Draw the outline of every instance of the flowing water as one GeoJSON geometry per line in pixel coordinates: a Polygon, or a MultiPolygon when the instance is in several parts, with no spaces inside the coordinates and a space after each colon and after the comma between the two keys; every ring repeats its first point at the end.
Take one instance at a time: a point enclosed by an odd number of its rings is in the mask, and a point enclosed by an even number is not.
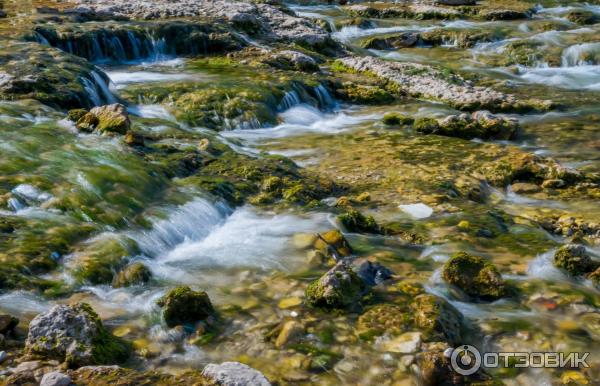
{"type": "MultiPolygon", "coordinates": [[[[356,338],[351,327],[358,315],[325,315],[309,338],[319,347],[341,354],[338,362],[325,372],[309,373],[297,369],[298,353],[274,350],[260,331],[286,318],[314,318],[303,307],[281,307],[281,300],[302,298],[307,283],[321,275],[310,263],[302,238],[339,226],[328,198],[315,210],[267,210],[248,204],[235,207],[209,192],[158,177],[161,165],[146,162],[117,139],[78,132],[64,117],[64,113],[30,101],[0,103],[0,135],[2,184],[12,187],[0,214],[25,220],[31,229],[23,237],[68,230],[85,234],[78,250],[65,255],[56,251],[58,268],[45,277],[75,282],[71,268],[87,251],[86,247],[107,240],[133,239],[139,248],[131,260],[143,262],[155,277],[149,284],[123,288],[89,284],[77,287],[68,297],[44,297],[22,289],[0,293],[0,309],[21,318],[24,323],[56,303],[87,301],[116,333],[144,347],[147,355],[139,366],[175,372],[213,362],[242,358],[269,376],[291,382],[322,384],[380,384],[387,377],[416,379],[399,369],[397,358],[378,351],[373,343],[356,338]],[[157,300],[171,288],[183,284],[207,291],[213,303],[229,321],[220,340],[204,345],[189,344],[180,333],[161,324],[157,300]],[[316,336],[322,331],[335,332],[326,345],[316,336]],[[57,199],[68,211],[55,210],[57,199]]],[[[442,103],[413,99],[398,104],[356,105],[336,100],[324,84],[313,85],[310,91],[289,87],[276,103],[277,124],[265,124],[257,116],[242,122],[226,122],[219,133],[177,118],[172,102],[156,99],[163,88],[183,85],[201,88],[242,79],[244,74],[206,70],[189,58],[178,58],[161,36],[128,33],[121,38],[98,37],[86,53],[66,41],[57,48],[89,58],[110,77],[108,84],[97,71],[80,79],[94,104],[102,105],[128,98],[133,122],[146,133],[174,133],[162,142],[175,147],[191,146],[176,133],[211,134],[211,140],[251,156],[284,155],[312,172],[327,174],[337,183],[387,182],[390,171],[370,158],[387,151],[381,141],[403,144],[399,174],[411,189],[393,186],[380,196],[380,205],[364,209],[380,222],[397,222],[429,233],[435,241],[429,246],[411,246],[393,236],[345,234],[359,256],[375,256],[399,276],[422,282],[426,291],[449,300],[471,323],[473,341],[502,351],[591,351],[589,379],[600,378],[600,295],[591,282],[570,278],[551,264],[554,252],[567,238],[544,231],[533,219],[549,212],[582,216],[597,223],[600,213],[599,201],[523,196],[509,189],[493,190],[488,205],[465,204],[441,213],[421,190],[419,175],[435,167],[424,153],[440,154],[441,168],[450,170],[455,143],[427,144],[410,132],[398,130],[390,140],[381,120],[387,112],[399,112],[412,117],[441,117],[458,112],[442,103]],[[467,249],[487,255],[520,291],[519,298],[488,303],[475,303],[463,298],[440,279],[440,268],[453,252],[467,249]],[[493,210],[505,212],[514,219],[495,238],[460,236],[455,224],[462,220],[487,227],[493,210]]],[[[523,98],[547,97],[561,104],[560,110],[544,114],[511,114],[521,122],[523,132],[518,140],[492,144],[552,157],[564,164],[600,173],[600,24],[582,27],[566,21],[564,14],[576,8],[600,14],[598,5],[564,3],[564,7],[540,8],[531,20],[509,21],[370,19],[371,28],[343,25],[352,18],[335,5],[291,6],[302,17],[325,20],[333,30],[332,37],[360,53],[390,60],[441,65],[523,98]],[[366,50],[360,47],[365,39],[403,32],[427,33],[436,29],[458,33],[473,30],[502,31],[493,41],[478,42],[466,48],[451,40],[441,45],[384,50],[366,50]],[[514,42],[535,43],[538,51],[547,54],[517,63],[503,63],[514,42]],[[540,22],[556,22],[565,28],[540,31],[540,22]]],[[[510,385],[540,385],[561,378],[551,370],[494,372],[510,385]]],[[[470,149],[480,149],[481,141],[464,141],[470,149]]],[[[598,247],[591,246],[588,252],[598,258],[598,247]]],[[[37,35],[40,44],[50,44],[45,36],[37,35]]]]}

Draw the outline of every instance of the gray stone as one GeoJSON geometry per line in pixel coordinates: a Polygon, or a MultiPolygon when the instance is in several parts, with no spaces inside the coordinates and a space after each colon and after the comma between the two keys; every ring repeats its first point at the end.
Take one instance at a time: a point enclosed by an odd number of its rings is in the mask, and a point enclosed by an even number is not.
{"type": "Polygon", "coordinates": [[[208,364],[204,369],[202,373],[205,377],[209,378],[221,386],[270,386],[271,384],[262,373],[244,364],[237,362],[226,362],[219,364],[208,364]]]}
{"type": "Polygon", "coordinates": [[[46,373],[42,378],[40,386],[69,386],[72,382],[70,377],[60,372],[54,372],[46,373]]]}

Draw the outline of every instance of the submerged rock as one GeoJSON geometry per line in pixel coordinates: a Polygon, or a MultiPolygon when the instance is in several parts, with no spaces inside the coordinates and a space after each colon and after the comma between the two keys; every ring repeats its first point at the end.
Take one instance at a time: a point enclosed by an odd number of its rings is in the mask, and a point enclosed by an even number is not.
{"type": "Polygon", "coordinates": [[[25,350],[30,354],[37,355],[50,359],[55,359],[66,362],[69,366],[76,367],[91,364],[100,364],[117,363],[126,360],[129,354],[129,348],[126,343],[111,334],[105,329],[101,320],[91,307],[83,302],[75,305],[56,305],[49,311],[35,317],[30,324],[25,350]]]}
{"type": "Polygon", "coordinates": [[[593,261],[587,252],[584,246],[580,245],[570,244],[561,247],[556,252],[554,256],[554,265],[559,268],[563,269],[573,276],[581,276],[594,270],[599,265],[593,261]]]}
{"type": "Polygon", "coordinates": [[[365,283],[346,262],[341,261],[332,268],[320,278],[309,285],[306,290],[306,300],[309,305],[319,308],[332,309],[342,309],[357,308],[362,297],[368,291],[368,287],[365,283]]]}
{"type": "Polygon", "coordinates": [[[316,61],[310,56],[298,51],[286,50],[271,55],[266,61],[266,63],[274,67],[286,70],[294,70],[308,72],[314,72],[319,71],[319,67],[316,61]]]}
{"type": "Polygon", "coordinates": [[[412,315],[415,324],[424,334],[428,340],[442,340],[452,344],[456,344],[461,343],[461,333],[463,318],[462,314],[454,307],[444,299],[428,294],[423,294],[416,297],[411,305],[412,315]]]}
{"type": "Polygon", "coordinates": [[[217,315],[206,292],[197,292],[188,287],[179,287],[172,290],[156,302],[163,310],[163,317],[168,327],[174,327],[179,325],[192,324],[206,320],[217,315]]]}
{"type": "Polygon", "coordinates": [[[244,364],[237,362],[225,362],[220,364],[209,364],[202,370],[202,375],[216,383],[217,385],[226,386],[270,386],[271,384],[263,374],[256,370],[244,364]]]}
{"type": "Polygon", "coordinates": [[[594,13],[590,11],[582,10],[574,10],[567,13],[566,18],[570,21],[582,25],[591,25],[600,22],[600,17],[594,13]]]}
{"type": "Polygon", "coordinates": [[[460,252],[452,256],[444,266],[442,273],[442,277],[446,282],[459,288],[470,296],[486,300],[494,300],[506,295],[507,290],[505,282],[496,267],[491,263],[486,261],[480,257],[474,256],[464,252],[460,252]]]}

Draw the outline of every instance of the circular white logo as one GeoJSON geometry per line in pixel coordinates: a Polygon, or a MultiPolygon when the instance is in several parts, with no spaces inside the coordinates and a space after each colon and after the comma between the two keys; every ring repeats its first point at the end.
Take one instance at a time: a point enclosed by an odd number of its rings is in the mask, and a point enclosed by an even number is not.
{"type": "Polygon", "coordinates": [[[462,375],[468,376],[477,372],[481,366],[482,360],[481,355],[478,350],[474,347],[469,345],[463,345],[453,350],[451,357],[451,365],[454,371],[462,375]]]}

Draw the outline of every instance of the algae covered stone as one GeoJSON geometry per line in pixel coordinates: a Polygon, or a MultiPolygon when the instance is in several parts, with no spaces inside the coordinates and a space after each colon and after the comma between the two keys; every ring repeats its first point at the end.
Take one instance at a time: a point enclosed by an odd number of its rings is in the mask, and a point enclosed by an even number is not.
{"type": "Polygon", "coordinates": [[[182,286],[174,289],[158,300],[157,304],[163,309],[163,317],[166,323],[170,327],[174,327],[179,325],[192,324],[205,320],[216,315],[215,311],[209,298],[207,293],[202,291],[198,292],[186,286],[182,286]]]}
{"type": "Polygon", "coordinates": [[[558,249],[554,256],[554,265],[559,268],[563,269],[573,276],[580,276],[593,271],[597,264],[594,263],[583,245],[568,244],[558,249]]]}
{"type": "Polygon", "coordinates": [[[442,340],[452,344],[460,343],[463,317],[461,313],[449,303],[443,299],[430,294],[421,294],[416,297],[411,305],[412,313],[414,324],[425,336],[429,340],[442,340]]]}
{"type": "Polygon", "coordinates": [[[370,308],[359,317],[357,324],[357,331],[360,337],[367,339],[372,336],[376,336],[385,334],[390,335],[399,335],[408,329],[411,324],[411,314],[408,310],[398,305],[392,304],[380,304],[370,308]]]}
{"type": "Polygon", "coordinates": [[[457,287],[470,296],[486,300],[494,300],[506,295],[507,290],[505,282],[496,267],[482,258],[461,252],[452,256],[449,261],[445,264],[442,273],[443,279],[448,283],[457,287]]]}
{"type": "Polygon", "coordinates": [[[129,129],[131,125],[126,107],[119,103],[115,104],[92,108],[89,113],[92,114],[98,119],[96,129],[102,132],[113,132],[121,134],[125,134],[129,129]]]}
{"type": "Polygon", "coordinates": [[[367,286],[345,261],[341,261],[332,268],[320,278],[315,281],[308,286],[305,292],[307,303],[313,307],[329,309],[345,309],[357,307],[362,297],[368,290],[367,286]]]}
{"type": "Polygon", "coordinates": [[[342,224],[349,232],[366,233],[372,233],[376,234],[381,232],[380,227],[372,216],[366,216],[356,210],[352,209],[348,209],[344,214],[338,216],[338,219],[342,224]]]}
{"type": "Polygon", "coordinates": [[[79,303],[74,305],[59,305],[55,306],[47,312],[40,314],[33,319],[29,326],[29,330],[25,349],[27,353],[40,356],[49,359],[55,359],[66,362],[69,366],[76,367],[93,364],[112,364],[125,361],[129,354],[129,347],[125,342],[114,336],[106,330],[100,318],[87,303],[79,303]]]}

